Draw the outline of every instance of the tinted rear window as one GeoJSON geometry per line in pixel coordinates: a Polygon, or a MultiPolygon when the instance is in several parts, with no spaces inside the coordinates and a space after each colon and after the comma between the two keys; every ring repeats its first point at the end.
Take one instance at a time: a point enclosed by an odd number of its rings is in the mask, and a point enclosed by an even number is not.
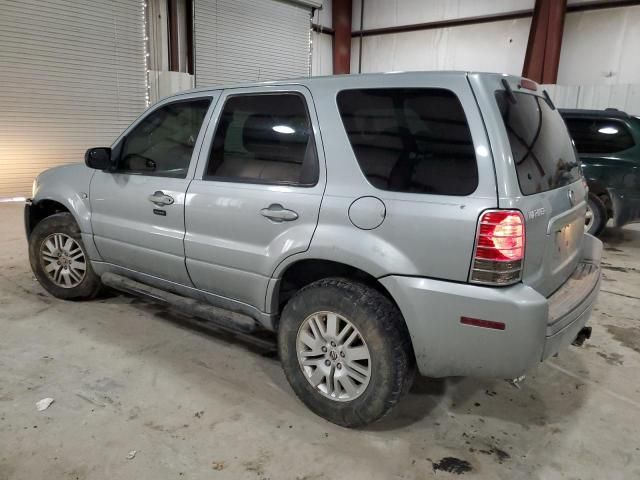
{"type": "Polygon", "coordinates": [[[635,145],[634,141],[629,130],[625,124],[618,120],[609,119],[577,118],[565,118],[565,121],[579,153],[591,154],[614,153],[629,149],[635,145]]]}
{"type": "Polygon", "coordinates": [[[505,91],[496,91],[496,98],[506,129],[514,160],[521,192],[526,196],[562,187],[578,180],[582,175],[569,134],[562,118],[558,112],[550,107],[544,99],[535,95],[518,92],[514,92],[516,103],[510,102],[505,91]]]}
{"type": "Polygon", "coordinates": [[[369,182],[376,188],[400,192],[451,195],[467,195],[476,190],[478,183],[478,174],[475,154],[470,131],[463,109],[457,97],[451,91],[442,89],[367,89],[342,91],[338,94],[337,102],[345,129],[359,165],[369,182]]]}

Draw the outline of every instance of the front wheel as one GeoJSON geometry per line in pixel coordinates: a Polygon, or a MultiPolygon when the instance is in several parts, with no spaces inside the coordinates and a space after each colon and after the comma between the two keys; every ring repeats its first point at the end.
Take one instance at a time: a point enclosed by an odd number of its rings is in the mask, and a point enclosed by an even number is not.
{"type": "Polygon", "coordinates": [[[345,427],[358,427],[377,421],[389,412],[411,385],[414,374],[414,361],[408,332],[398,309],[388,298],[373,288],[343,279],[330,278],[318,281],[303,288],[289,301],[283,311],[278,332],[278,344],[281,362],[288,380],[298,397],[315,413],[332,422],[345,427]]]}
{"type": "Polygon", "coordinates": [[[80,230],[71,214],[67,213],[59,213],[48,217],[39,222],[29,236],[29,255],[31,267],[38,281],[49,293],[58,298],[65,299],[86,299],[95,297],[99,292],[102,286],[99,278],[92,268],[82,240],[80,230]]]}

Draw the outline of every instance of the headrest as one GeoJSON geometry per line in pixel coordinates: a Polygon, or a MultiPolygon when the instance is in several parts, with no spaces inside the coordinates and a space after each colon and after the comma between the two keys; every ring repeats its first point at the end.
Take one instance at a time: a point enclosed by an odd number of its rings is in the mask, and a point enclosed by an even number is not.
{"type": "Polygon", "coordinates": [[[270,149],[279,144],[279,133],[273,130],[274,121],[270,115],[259,114],[255,114],[248,117],[245,121],[243,132],[243,145],[246,150],[253,153],[257,153],[267,147],[270,149]]]}

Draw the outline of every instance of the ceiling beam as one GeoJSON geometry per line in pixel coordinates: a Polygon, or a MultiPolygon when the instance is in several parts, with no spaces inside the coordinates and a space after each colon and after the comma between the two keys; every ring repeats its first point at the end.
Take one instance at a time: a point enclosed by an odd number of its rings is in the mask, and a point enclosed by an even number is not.
{"type": "MultiPolygon", "coordinates": [[[[478,24],[529,18],[533,16],[534,9],[524,9],[510,12],[459,18],[429,22],[413,24],[359,30],[355,30],[350,33],[352,37],[392,34],[453,27],[478,24]]],[[[640,5],[640,0],[617,0],[609,1],[599,0],[575,5],[568,5],[566,9],[566,13],[572,13],[603,9],[636,6],[640,5]]],[[[324,33],[332,34],[326,27],[321,27],[325,29],[324,33]]]]}

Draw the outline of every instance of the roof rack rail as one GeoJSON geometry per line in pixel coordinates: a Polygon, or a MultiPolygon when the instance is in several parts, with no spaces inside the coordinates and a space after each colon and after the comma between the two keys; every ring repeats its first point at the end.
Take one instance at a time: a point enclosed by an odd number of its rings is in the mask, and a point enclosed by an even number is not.
{"type": "Polygon", "coordinates": [[[623,119],[627,119],[631,116],[629,114],[621,110],[613,108],[608,108],[600,110],[598,109],[574,109],[562,108],[558,110],[562,115],[566,116],[579,117],[603,117],[623,119]]]}

